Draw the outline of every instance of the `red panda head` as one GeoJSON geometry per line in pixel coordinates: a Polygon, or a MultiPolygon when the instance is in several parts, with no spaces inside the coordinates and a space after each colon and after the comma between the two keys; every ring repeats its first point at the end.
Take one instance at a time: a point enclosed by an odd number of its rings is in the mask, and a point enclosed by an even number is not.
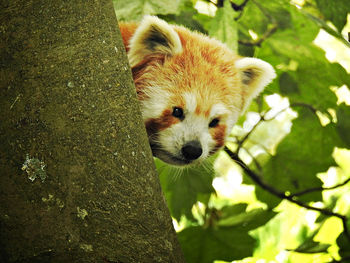
{"type": "Polygon", "coordinates": [[[146,16],[136,28],[128,42],[127,52],[140,102],[143,116],[153,154],[157,157],[168,163],[176,165],[185,165],[203,160],[214,153],[224,145],[225,140],[238,118],[251,102],[275,76],[275,72],[270,64],[255,58],[241,58],[228,49],[225,45],[213,39],[179,26],[172,26],[164,21],[152,16],[146,16]]]}

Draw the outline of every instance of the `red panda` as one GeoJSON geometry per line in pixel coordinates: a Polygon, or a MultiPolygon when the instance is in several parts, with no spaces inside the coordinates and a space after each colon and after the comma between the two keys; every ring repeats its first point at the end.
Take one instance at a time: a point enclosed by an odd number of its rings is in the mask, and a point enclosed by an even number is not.
{"type": "Polygon", "coordinates": [[[132,71],[134,81],[153,155],[167,163],[181,166],[200,162],[221,148],[235,123],[251,102],[276,75],[271,65],[257,58],[240,57],[226,47],[223,43],[199,33],[191,31],[183,27],[170,24],[154,16],[147,16],[139,23],[119,23],[120,29],[132,71]]]}

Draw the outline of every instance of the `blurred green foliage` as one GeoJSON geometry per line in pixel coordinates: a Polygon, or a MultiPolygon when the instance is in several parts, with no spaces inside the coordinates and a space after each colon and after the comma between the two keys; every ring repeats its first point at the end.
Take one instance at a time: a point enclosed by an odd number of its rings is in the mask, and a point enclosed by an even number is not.
{"type": "MultiPolygon", "coordinates": [[[[157,15],[171,23],[181,24],[191,29],[205,33],[224,42],[243,56],[255,56],[272,63],[279,77],[263,91],[265,96],[276,94],[288,99],[289,104],[276,110],[273,105],[260,98],[248,110],[254,112],[241,119],[232,134],[228,147],[237,152],[243,161],[270,187],[294,198],[306,205],[311,205],[339,213],[339,218],[291,204],[267,189],[256,186],[254,195],[243,204],[220,193],[221,189],[213,187],[215,179],[222,178],[225,183],[232,171],[242,171],[222,153],[215,161],[216,155],[201,166],[178,171],[156,160],[164,193],[173,217],[178,223],[178,236],[188,262],[208,263],[216,261],[255,262],[260,259],[264,262],[350,262],[350,235],[344,231],[344,226],[350,228],[349,184],[330,190],[325,189],[350,178],[350,166],[339,159],[350,158],[348,152],[334,154],[337,148],[350,148],[350,107],[343,103],[338,105],[334,87],[350,86],[350,76],[342,66],[327,60],[324,50],[315,45],[314,41],[322,28],[349,49],[350,45],[340,34],[346,23],[350,8],[349,0],[309,0],[301,1],[277,0],[226,0],[222,1],[172,0],[157,1],[153,0],[113,0],[118,20],[139,20],[146,14],[157,15]],[[330,167],[337,172],[325,174],[330,167]],[[250,118],[257,119],[253,125],[250,118]]],[[[243,183],[255,186],[256,182],[244,174],[243,183]]]]}

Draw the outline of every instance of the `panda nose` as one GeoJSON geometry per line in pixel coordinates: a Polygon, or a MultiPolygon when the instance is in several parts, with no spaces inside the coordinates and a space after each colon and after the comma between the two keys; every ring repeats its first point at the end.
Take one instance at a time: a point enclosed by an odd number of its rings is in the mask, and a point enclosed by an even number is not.
{"type": "Polygon", "coordinates": [[[201,144],[197,141],[191,141],[187,143],[182,147],[181,151],[184,157],[188,160],[194,160],[200,157],[202,153],[202,151],[201,144]]]}

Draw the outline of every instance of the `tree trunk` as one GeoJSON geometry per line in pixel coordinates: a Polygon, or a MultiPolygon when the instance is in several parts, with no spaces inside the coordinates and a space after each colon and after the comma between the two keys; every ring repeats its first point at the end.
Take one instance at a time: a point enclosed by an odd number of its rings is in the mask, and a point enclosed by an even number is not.
{"type": "Polygon", "coordinates": [[[151,155],[125,53],[111,1],[107,0],[97,1],[85,0],[75,1],[41,0],[17,1],[3,0],[0,4],[0,51],[1,55],[0,66],[0,179],[0,262],[184,262],[172,225],[171,218],[163,198],[151,155]]]}

